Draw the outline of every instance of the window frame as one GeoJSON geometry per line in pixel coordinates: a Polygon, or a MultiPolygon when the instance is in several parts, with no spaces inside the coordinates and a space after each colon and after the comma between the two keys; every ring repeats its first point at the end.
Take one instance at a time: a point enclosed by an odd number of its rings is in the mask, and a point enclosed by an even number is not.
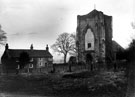
{"type": "Polygon", "coordinates": [[[92,47],[91,43],[87,43],[87,47],[90,48],[92,47]]]}
{"type": "Polygon", "coordinates": [[[31,64],[33,63],[29,64],[29,68],[33,68],[33,64],[31,64]]]}

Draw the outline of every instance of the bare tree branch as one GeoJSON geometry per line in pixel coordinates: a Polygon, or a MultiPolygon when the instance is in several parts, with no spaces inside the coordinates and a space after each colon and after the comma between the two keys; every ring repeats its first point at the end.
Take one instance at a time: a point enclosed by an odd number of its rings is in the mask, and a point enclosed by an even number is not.
{"type": "Polygon", "coordinates": [[[65,32],[65,33],[60,34],[56,40],[56,41],[51,47],[55,52],[62,53],[64,56],[64,62],[66,62],[66,57],[68,52],[69,53],[71,50],[73,53],[75,46],[75,37],[74,39],[75,35],[70,34],[65,32]]]}
{"type": "Polygon", "coordinates": [[[131,25],[133,28],[134,30],[135,28],[135,22],[132,22],[131,25]]]}
{"type": "Polygon", "coordinates": [[[1,24],[0,27],[0,45],[5,45],[7,40],[6,34],[1,28],[1,24]]]}

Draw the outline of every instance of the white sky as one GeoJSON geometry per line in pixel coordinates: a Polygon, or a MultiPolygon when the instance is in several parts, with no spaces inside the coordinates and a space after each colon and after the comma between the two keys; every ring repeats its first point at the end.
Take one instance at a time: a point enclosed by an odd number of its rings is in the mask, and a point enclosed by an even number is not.
{"type": "Polygon", "coordinates": [[[135,4],[134,0],[0,0],[0,24],[2,25],[2,29],[7,33],[9,47],[12,48],[29,48],[32,43],[33,43],[35,49],[45,49],[46,45],[47,44],[52,45],[55,41],[59,34],[63,32],[70,32],[68,33],[76,32],[77,20],[77,15],[83,15],[88,13],[94,9],[94,4],[96,5],[96,9],[103,12],[105,14],[113,16],[113,39],[120,43],[123,47],[127,47],[133,36],[133,30],[131,26],[131,22],[135,20],[135,4]]]}

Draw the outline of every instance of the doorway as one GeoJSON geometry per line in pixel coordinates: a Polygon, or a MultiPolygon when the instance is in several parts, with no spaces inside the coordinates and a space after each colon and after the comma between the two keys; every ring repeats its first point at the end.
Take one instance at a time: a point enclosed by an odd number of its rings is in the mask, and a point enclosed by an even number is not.
{"type": "Polygon", "coordinates": [[[91,54],[86,54],[86,63],[90,64],[91,63],[93,59],[91,54]]]}
{"type": "Polygon", "coordinates": [[[92,72],[93,70],[93,62],[92,64],[93,58],[91,54],[86,54],[86,63],[88,67],[88,70],[89,68],[92,72]]]}

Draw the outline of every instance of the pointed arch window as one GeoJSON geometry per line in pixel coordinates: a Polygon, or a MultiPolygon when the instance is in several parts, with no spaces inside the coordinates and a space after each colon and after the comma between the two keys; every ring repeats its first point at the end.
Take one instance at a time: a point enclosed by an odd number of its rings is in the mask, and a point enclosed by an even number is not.
{"type": "Polygon", "coordinates": [[[94,35],[91,29],[89,29],[91,28],[87,29],[87,31],[85,35],[85,50],[94,50],[94,44],[95,40],[94,35]]]}

